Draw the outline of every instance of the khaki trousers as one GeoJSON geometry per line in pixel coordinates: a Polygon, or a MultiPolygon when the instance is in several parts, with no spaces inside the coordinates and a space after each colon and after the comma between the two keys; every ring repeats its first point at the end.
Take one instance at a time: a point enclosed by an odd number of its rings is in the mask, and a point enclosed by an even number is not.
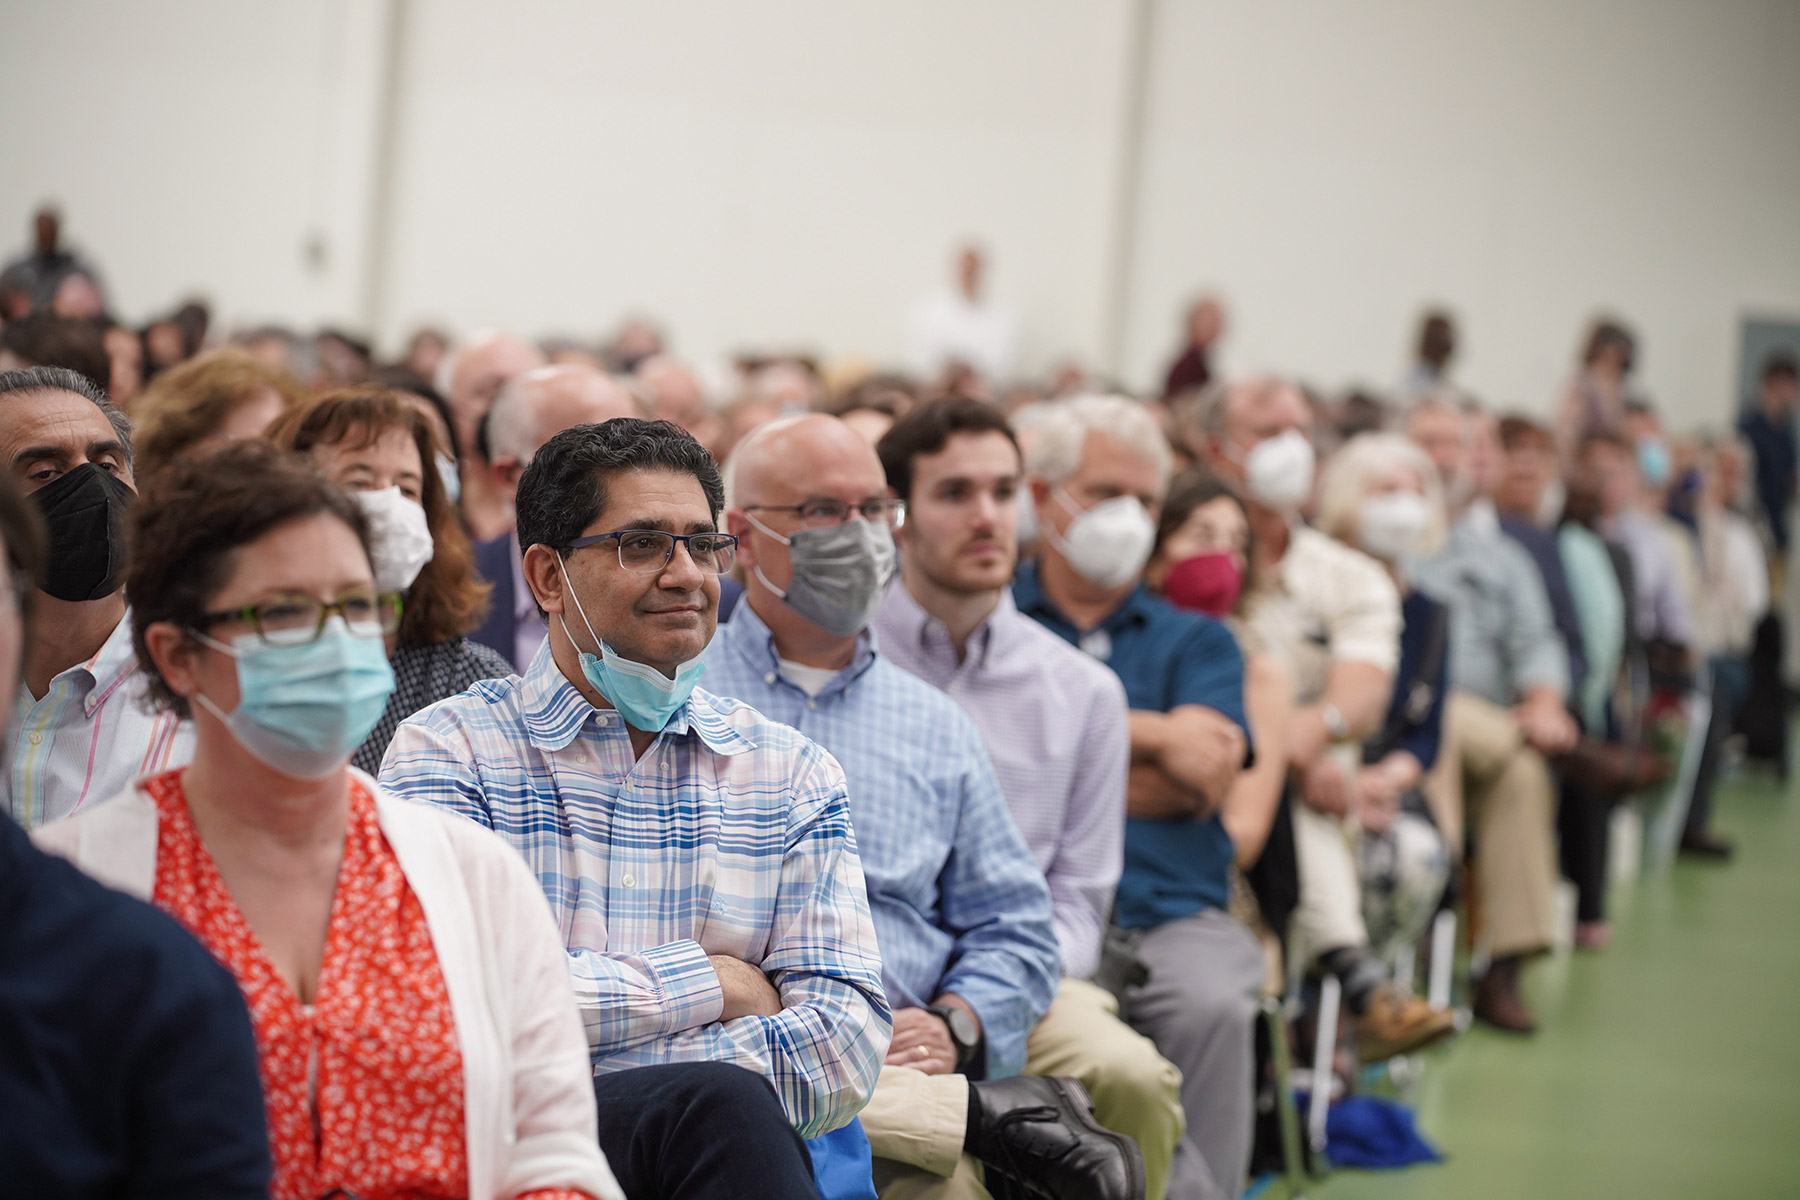
{"type": "Polygon", "coordinates": [[[1362,912],[1362,889],[1356,861],[1355,836],[1342,819],[1317,811],[1295,794],[1292,805],[1292,821],[1299,878],[1298,900],[1289,926],[1301,961],[1310,963],[1318,955],[1332,950],[1367,947],[1369,941],[1362,912]]]}
{"type": "Polygon", "coordinates": [[[1102,988],[1084,980],[1064,978],[1052,1005],[1028,1039],[1026,1074],[1037,1076],[1069,1076],[1081,1081],[1093,1101],[1097,1121],[1108,1129],[1134,1138],[1141,1150],[1146,1170],[1147,1200],[1163,1200],[1168,1191],[1171,1162],[1187,1125],[1181,1098],[1182,1073],[1147,1039],[1119,1019],[1117,998],[1102,988]]]}
{"type": "Polygon", "coordinates": [[[1552,946],[1555,932],[1554,891],[1557,875],[1554,842],[1554,783],[1543,756],[1526,744],[1511,712],[1472,694],[1454,690],[1447,699],[1445,718],[1447,750],[1453,745],[1459,770],[1450,777],[1461,785],[1463,815],[1475,833],[1475,874],[1486,933],[1495,957],[1540,952],[1552,946]]]}
{"type": "Polygon", "coordinates": [[[960,1074],[928,1075],[908,1067],[883,1066],[870,1100],[860,1115],[873,1155],[874,1181],[882,1200],[992,1200],[981,1182],[980,1165],[963,1151],[968,1117],[968,1080],[960,1074]]]}
{"type": "MultiPolygon", "coordinates": [[[[1094,1102],[1096,1119],[1108,1129],[1131,1136],[1140,1146],[1146,1165],[1147,1200],[1161,1200],[1167,1195],[1171,1161],[1187,1125],[1180,1093],[1182,1074],[1148,1040],[1118,1019],[1116,998],[1091,982],[1064,978],[1049,1010],[1029,1036],[1026,1075],[1067,1076],[1080,1080],[1094,1102]]],[[[884,1200],[986,1200],[979,1163],[963,1152],[968,1114],[968,1080],[961,1075],[929,1076],[906,1067],[884,1067],[861,1119],[871,1144],[877,1188],[884,1200]]]]}

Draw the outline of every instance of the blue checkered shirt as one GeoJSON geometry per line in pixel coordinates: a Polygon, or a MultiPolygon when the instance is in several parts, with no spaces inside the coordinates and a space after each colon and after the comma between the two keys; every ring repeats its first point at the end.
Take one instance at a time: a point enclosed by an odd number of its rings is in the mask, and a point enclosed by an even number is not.
{"type": "Polygon", "coordinates": [[[706,655],[708,685],[795,727],[830,751],[845,768],[882,957],[884,983],[894,1008],[924,1006],[946,991],[960,996],[976,1009],[985,1033],[989,1078],[1019,1073],[1026,1059],[1026,1038],[1049,1005],[1061,974],[1060,954],[1045,877],[1009,814],[979,730],[955,701],[876,653],[872,634],[862,634],[851,664],[814,698],[782,677],[771,632],[746,603],[721,627],[706,655]]]}
{"type": "Polygon", "coordinates": [[[398,728],[379,779],[394,794],[454,810],[503,835],[535,870],[560,924],[596,1072],[675,1062],[717,1061],[737,1064],[769,1077],[801,1135],[809,1138],[847,1123],[872,1091],[892,1032],[842,770],[821,747],[743,705],[697,689],[641,758],[635,758],[625,724],[615,711],[595,709],[558,669],[546,644],[523,676],[487,681],[422,711],[398,728]],[[785,1006],[778,1016],[721,1021],[722,991],[707,954],[724,954],[759,966],[769,975],[785,1006]]]}

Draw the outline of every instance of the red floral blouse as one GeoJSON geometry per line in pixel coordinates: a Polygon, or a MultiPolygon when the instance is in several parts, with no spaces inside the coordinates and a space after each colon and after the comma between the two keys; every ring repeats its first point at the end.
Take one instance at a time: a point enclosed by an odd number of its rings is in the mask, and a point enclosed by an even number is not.
{"type": "MultiPolygon", "coordinates": [[[[179,920],[233,973],[248,1002],[257,1040],[273,1162],[272,1200],[315,1200],[337,1189],[363,1200],[445,1200],[468,1194],[462,1060],[448,994],[422,909],[379,825],[373,795],[352,779],[350,819],[331,910],[316,1004],[304,1005],[273,965],[228,892],[195,828],[177,770],[146,781],[160,815],[153,902],[179,920]]],[[[526,1194],[529,1200],[583,1200],[585,1193],[547,1188],[526,1194]]]]}

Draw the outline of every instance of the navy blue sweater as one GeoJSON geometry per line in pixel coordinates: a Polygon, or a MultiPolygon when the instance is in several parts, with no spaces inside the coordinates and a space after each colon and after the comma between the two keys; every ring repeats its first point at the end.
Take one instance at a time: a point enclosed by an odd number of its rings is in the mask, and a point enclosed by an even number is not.
{"type": "Polygon", "coordinates": [[[232,976],[173,919],[142,902],[100,886],[70,865],[37,850],[13,820],[0,813],[0,1194],[23,1197],[92,1198],[265,1198],[271,1171],[255,1041],[244,999],[232,976]]]}

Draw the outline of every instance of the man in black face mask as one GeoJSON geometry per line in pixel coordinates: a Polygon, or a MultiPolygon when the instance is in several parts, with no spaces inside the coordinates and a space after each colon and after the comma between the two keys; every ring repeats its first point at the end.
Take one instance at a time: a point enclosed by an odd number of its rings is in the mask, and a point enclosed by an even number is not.
{"type": "Polygon", "coordinates": [[[123,517],[135,496],[129,422],[94,384],[71,370],[41,367],[0,373],[0,461],[39,508],[49,535],[47,566],[35,600],[39,618],[25,657],[22,682],[5,735],[12,754],[0,781],[0,804],[28,829],[113,795],[137,775],[183,765],[192,753],[191,729],[168,714],[148,715],[137,702],[143,684],[131,643],[121,582],[124,568],[123,517]]]}

